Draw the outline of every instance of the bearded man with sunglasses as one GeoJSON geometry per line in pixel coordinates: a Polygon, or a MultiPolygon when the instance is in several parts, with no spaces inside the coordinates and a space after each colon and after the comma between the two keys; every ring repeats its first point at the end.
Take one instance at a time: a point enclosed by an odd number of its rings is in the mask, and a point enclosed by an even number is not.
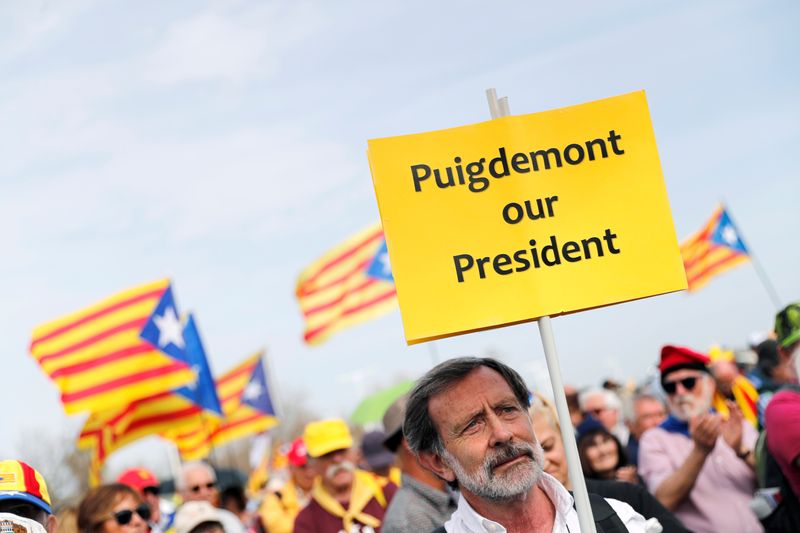
{"type": "Polygon", "coordinates": [[[220,499],[215,470],[209,465],[201,461],[185,463],[177,480],[177,488],[182,498],[184,503],[192,501],[206,501],[216,508],[220,520],[226,533],[246,533],[246,528],[235,514],[219,507],[220,499]]]}
{"type": "Polygon", "coordinates": [[[749,503],[756,488],[755,463],[753,451],[758,435],[733,402],[728,403],[729,415],[727,419],[711,409],[715,386],[708,368],[710,357],[685,347],[663,346],[659,367],[662,387],[666,394],[670,414],[662,424],[645,432],[641,440],[639,450],[639,472],[655,497],[678,517],[688,529],[701,533],[723,532],[759,532],[763,530],[755,514],[750,510],[749,503]]]}

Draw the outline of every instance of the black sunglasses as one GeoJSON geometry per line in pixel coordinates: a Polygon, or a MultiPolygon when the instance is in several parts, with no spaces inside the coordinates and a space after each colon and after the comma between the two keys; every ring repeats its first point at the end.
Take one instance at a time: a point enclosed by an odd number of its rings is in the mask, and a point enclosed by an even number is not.
{"type": "Polygon", "coordinates": [[[190,491],[194,493],[198,493],[204,488],[210,490],[216,487],[216,482],[210,482],[203,485],[197,485],[190,487],[190,491]]]}
{"type": "Polygon", "coordinates": [[[123,526],[129,524],[133,517],[133,513],[136,512],[145,522],[150,519],[151,513],[149,506],[144,503],[138,506],[133,510],[128,509],[122,510],[112,513],[113,518],[115,519],[118,525],[123,526]]]}
{"type": "Polygon", "coordinates": [[[693,390],[697,382],[698,377],[687,377],[679,380],[673,381],[668,381],[662,382],[662,387],[667,394],[674,394],[677,389],[677,384],[679,383],[688,391],[693,390]]]}
{"type": "Polygon", "coordinates": [[[142,489],[144,494],[150,494],[155,496],[159,495],[161,491],[159,486],[149,486],[142,489]]]}

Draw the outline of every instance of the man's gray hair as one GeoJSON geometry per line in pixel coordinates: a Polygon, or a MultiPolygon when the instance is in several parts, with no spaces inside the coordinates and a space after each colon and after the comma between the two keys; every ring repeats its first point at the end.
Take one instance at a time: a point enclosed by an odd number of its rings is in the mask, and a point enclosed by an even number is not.
{"type": "Polygon", "coordinates": [[[621,411],[622,404],[618,395],[611,390],[600,388],[593,388],[579,394],[579,402],[581,411],[586,412],[586,405],[589,399],[596,396],[602,396],[605,408],[612,410],[621,411]]]}
{"type": "Polygon", "coordinates": [[[196,470],[203,470],[207,472],[213,481],[217,479],[215,470],[207,463],[203,461],[191,461],[182,465],[180,473],[176,478],[175,483],[176,489],[179,491],[184,491],[188,489],[187,478],[187,474],[196,470]]]}
{"type": "Polygon", "coordinates": [[[416,454],[425,451],[432,451],[440,455],[445,450],[436,427],[429,414],[428,405],[430,399],[454,386],[473,371],[481,367],[487,367],[500,374],[512,390],[521,407],[528,409],[530,405],[529,391],[522,377],[510,367],[492,358],[463,357],[446,361],[433,368],[420,379],[409,395],[403,427],[403,432],[410,449],[416,454]]]}

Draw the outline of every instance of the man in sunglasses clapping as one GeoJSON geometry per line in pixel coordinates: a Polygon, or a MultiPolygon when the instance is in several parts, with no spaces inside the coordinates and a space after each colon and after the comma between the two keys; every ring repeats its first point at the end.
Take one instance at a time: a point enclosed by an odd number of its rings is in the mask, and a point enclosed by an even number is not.
{"type": "Polygon", "coordinates": [[[639,472],[656,498],[679,518],[687,528],[698,533],[725,531],[730,532],[759,532],[763,530],[749,504],[756,486],[754,448],[757,438],[756,430],[745,421],[741,411],[733,402],[728,402],[729,415],[725,418],[711,408],[716,385],[709,372],[710,357],[685,347],[663,346],[659,365],[661,384],[667,398],[669,416],[662,424],[645,432],[641,440],[639,450],[639,472]]]}

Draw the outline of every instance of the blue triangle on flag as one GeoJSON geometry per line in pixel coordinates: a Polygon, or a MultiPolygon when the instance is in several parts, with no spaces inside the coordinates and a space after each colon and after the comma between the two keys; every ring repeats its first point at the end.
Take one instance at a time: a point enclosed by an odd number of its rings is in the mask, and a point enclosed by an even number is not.
{"type": "Polygon", "coordinates": [[[210,369],[201,339],[193,315],[190,314],[183,331],[186,347],[185,351],[188,357],[188,362],[196,376],[196,380],[193,384],[176,389],[175,392],[185,397],[205,410],[212,412],[220,416],[223,416],[221,405],[217,393],[215,382],[210,369]]]}
{"type": "Polygon", "coordinates": [[[275,410],[270,396],[269,387],[266,378],[261,359],[259,359],[258,363],[254,369],[249,381],[242,392],[241,399],[241,403],[248,405],[266,415],[275,416],[275,410]]]}
{"type": "Polygon", "coordinates": [[[738,232],[726,210],[723,210],[716,227],[711,237],[711,241],[715,244],[729,248],[743,254],[749,253],[738,232]]]}
{"type": "Polygon", "coordinates": [[[389,257],[387,245],[385,239],[384,239],[368,267],[366,273],[369,277],[390,282],[394,282],[391,266],[389,261],[389,257]]]}
{"type": "Polygon", "coordinates": [[[162,352],[180,361],[188,363],[188,358],[184,348],[186,344],[183,334],[183,328],[170,284],[163,294],[159,302],[140,332],[140,338],[162,352]]]}

